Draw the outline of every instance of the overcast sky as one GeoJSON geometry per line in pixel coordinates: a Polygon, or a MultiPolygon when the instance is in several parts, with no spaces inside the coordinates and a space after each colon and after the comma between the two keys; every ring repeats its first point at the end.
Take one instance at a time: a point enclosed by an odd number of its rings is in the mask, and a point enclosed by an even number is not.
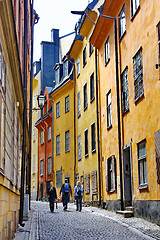
{"type": "Polygon", "coordinates": [[[71,14],[71,10],[83,10],[87,7],[89,0],[38,0],[34,0],[34,8],[39,16],[40,18],[39,22],[35,25],[34,30],[34,61],[38,61],[41,56],[41,49],[40,45],[41,41],[51,41],[51,29],[55,28],[60,30],[60,36],[62,36],[69,33],[74,31],[74,28],[76,23],[80,17],[81,16],[71,14]]]}

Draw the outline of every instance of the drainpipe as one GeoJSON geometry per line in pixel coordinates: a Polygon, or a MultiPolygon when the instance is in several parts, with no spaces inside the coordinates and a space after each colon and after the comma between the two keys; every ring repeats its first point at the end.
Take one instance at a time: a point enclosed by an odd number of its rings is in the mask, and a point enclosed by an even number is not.
{"type": "Polygon", "coordinates": [[[96,77],[96,105],[97,121],[97,134],[98,150],[98,173],[99,179],[98,177],[99,183],[99,206],[101,206],[101,197],[102,199],[101,192],[101,167],[100,150],[100,131],[99,133],[100,129],[99,116],[99,91],[98,91],[99,89],[98,84],[99,86],[98,77],[98,60],[97,49],[95,49],[95,61],[96,77]]]}
{"type": "Polygon", "coordinates": [[[117,96],[117,109],[118,127],[118,134],[119,152],[119,156],[120,174],[120,183],[121,201],[121,210],[124,210],[123,195],[123,183],[122,168],[122,164],[121,143],[121,129],[120,112],[120,106],[119,85],[119,78],[118,61],[118,55],[117,32],[117,19],[113,17],[104,15],[101,14],[101,9],[99,9],[100,13],[100,16],[109,19],[114,20],[114,25],[115,43],[115,55],[116,73],[116,78],[117,96]]]}
{"type": "Polygon", "coordinates": [[[75,73],[75,63],[73,63],[69,58],[68,60],[73,66],[73,79],[74,83],[73,81],[74,85],[74,187],[76,184],[76,116],[75,101],[75,88],[76,84],[75,80],[76,82],[75,73]]]}
{"type": "Polygon", "coordinates": [[[26,148],[26,129],[27,123],[26,119],[27,115],[27,45],[28,21],[28,0],[24,0],[24,71],[23,75],[24,85],[24,100],[23,98],[24,103],[23,116],[23,134],[22,151],[21,170],[21,184],[20,203],[20,207],[19,218],[19,222],[22,227],[24,227],[25,223],[23,221],[23,216],[24,198],[24,186],[25,170],[25,166],[26,148]]]}
{"type": "Polygon", "coordinates": [[[53,179],[54,187],[55,185],[55,179],[54,164],[54,103],[52,99],[50,98],[51,103],[52,101],[52,165],[53,179]]]}

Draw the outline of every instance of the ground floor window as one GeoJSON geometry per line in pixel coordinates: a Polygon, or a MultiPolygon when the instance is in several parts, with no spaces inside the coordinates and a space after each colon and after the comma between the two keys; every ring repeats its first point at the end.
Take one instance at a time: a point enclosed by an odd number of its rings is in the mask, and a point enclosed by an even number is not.
{"type": "Polygon", "coordinates": [[[138,152],[138,164],[139,180],[139,185],[141,186],[146,185],[148,181],[147,180],[147,166],[146,151],[146,140],[145,140],[141,141],[141,142],[137,144],[138,152]]]}

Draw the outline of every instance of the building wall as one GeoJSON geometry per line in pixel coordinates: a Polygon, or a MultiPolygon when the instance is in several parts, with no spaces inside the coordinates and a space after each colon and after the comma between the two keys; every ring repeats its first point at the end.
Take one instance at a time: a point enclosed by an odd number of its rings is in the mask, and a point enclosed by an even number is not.
{"type": "Polygon", "coordinates": [[[59,193],[61,186],[64,181],[65,177],[68,177],[71,185],[72,191],[74,190],[74,161],[75,163],[74,147],[74,98],[73,81],[69,80],[65,85],[61,87],[53,93],[52,92],[51,99],[53,100],[54,104],[54,152],[53,150],[54,157],[53,162],[54,160],[54,181],[57,191],[57,193],[59,193]],[[70,150],[66,152],[65,151],[65,132],[69,130],[70,146],[70,150]],[[57,136],[60,135],[60,154],[56,154],[56,136],[57,136]],[[66,97],[69,96],[69,111],[65,113],[65,97],[66,97]],[[60,103],[60,117],[56,118],[56,105],[59,101],[60,103]],[[56,174],[58,171],[62,171],[62,175],[60,181],[56,178],[56,174]],[[61,182],[61,184],[56,184],[58,183],[56,182],[61,182]]]}
{"type": "MultiPolygon", "coordinates": [[[[39,111],[33,110],[32,115],[32,152],[31,169],[31,198],[32,200],[36,200],[37,199],[38,181],[38,130],[35,126],[35,124],[38,118],[39,111]]],[[[33,108],[38,108],[37,100],[37,96],[39,93],[39,89],[38,85],[40,80],[40,73],[38,73],[33,80],[33,105],[32,103],[33,108]]]]}
{"type": "MultiPolygon", "coordinates": [[[[22,38],[24,31],[24,27],[22,24],[22,19],[24,16],[23,6],[22,1],[14,1],[14,5],[11,1],[0,1],[0,63],[0,105],[0,204],[1,208],[0,213],[0,239],[10,239],[13,237],[17,227],[19,219],[20,186],[20,173],[22,150],[22,141],[21,134],[22,136],[23,112],[24,105],[23,100],[23,81],[22,77],[23,73],[23,68],[22,59],[24,59],[23,52],[23,42],[22,38]],[[22,18],[17,16],[19,6],[21,6],[22,14],[22,18]]],[[[26,148],[28,148],[28,144],[26,142],[26,148]]]]}
{"type": "MultiPolygon", "coordinates": [[[[119,35],[119,23],[118,26],[118,50],[119,60],[118,58],[120,93],[120,107],[122,107],[122,103],[121,75],[127,66],[128,72],[129,110],[122,114],[121,108],[121,120],[122,148],[123,201],[127,204],[126,197],[125,181],[127,176],[125,158],[126,150],[130,149],[131,185],[131,194],[132,196],[131,203],[134,207],[135,216],[140,216],[152,221],[159,223],[159,189],[160,185],[157,182],[157,171],[155,145],[155,133],[159,128],[159,112],[155,110],[159,102],[158,94],[159,90],[159,73],[155,66],[158,61],[158,48],[157,25],[160,19],[159,11],[157,11],[158,1],[146,1],[148,2],[140,1],[140,5],[135,14],[131,19],[131,1],[105,1],[103,13],[104,15],[116,17],[118,22],[118,17],[125,2],[126,27],[126,31],[120,40],[119,35]],[[142,48],[143,83],[144,93],[137,102],[135,100],[134,78],[133,63],[133,59],[135,55],[142,48]],[[147,180],[144,184],[140,184],[139,174],[140,170],[138,166],[138,145],[142,140],[146,140],[146,155],[143,153],[146,159],[147,165],[147,180]],[[116,8],[114,7],[116,3],[116,8]]],[[[115,54],[114,22],[110,19],[100,18],[96,28],[92,37],[93,43],[99,50],[99,66],[100,82],[101,116],[101,134],[102,156],[103,192],[103,201],[106,202],[106,207],[114,210],[120,208],[119,201],[120,197],[119,178],[119,167],[117,125],[116,89],[115,54]],[[115,155],[116,161],[116,175],[117,187],[115,192],[106,192],[106,161],[111,155],[115,155]],[[107,130],[106,127],[107,122],[106,95],[111,88],[112,99],[112,127],[107,130]],[[110,61],[105,65],[105,52],[104,45],[109,35],[110,45],[110,61]]]]}

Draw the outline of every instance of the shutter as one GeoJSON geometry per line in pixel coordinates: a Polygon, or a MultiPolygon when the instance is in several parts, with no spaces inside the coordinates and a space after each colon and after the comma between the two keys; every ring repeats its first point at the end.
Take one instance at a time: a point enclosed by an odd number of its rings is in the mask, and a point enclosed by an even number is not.
{"type": "Polygon", "coordinates": [[[113,177],[112,182],[113,180],[113,191],[117,190],[116,189],[116,160],[114,154],[112,157],[112,165],[113,177]]]}
{"type": "Polygon", "coordinates": [[[95,172],[92,172],[92,193],[97,193],[97,171],[93,171],[95,172]]]}
{"type": "Polygon", "coordinates": [[[106,192],[108,192],[109,188],[108,190],[109,182],[108,176],[109,178],[108,169],[108,158],[106,161],[106,192]]]}
{"type": "Polygon", "coordinates": [[[87,174],[85,176],[85,193],[88,194],[90,193],[90,176],[91,175],[87,174]]]}
{"type": "Polygon", "coordinates": [[[159,129],[156,133],[155,131],[154,137],[155,135],[155,145],[156,157],[156,161],[157,175],[157,183],[160,184],[160,131],[159,129]]]}

